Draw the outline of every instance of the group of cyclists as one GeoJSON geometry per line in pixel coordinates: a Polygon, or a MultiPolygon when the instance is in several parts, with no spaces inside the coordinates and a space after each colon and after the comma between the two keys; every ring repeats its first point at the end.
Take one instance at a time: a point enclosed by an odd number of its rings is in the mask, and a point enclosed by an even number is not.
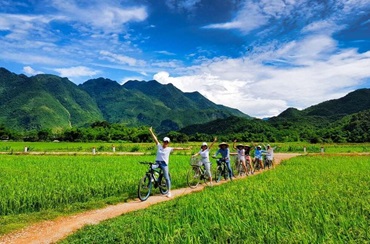
{"type": "MultiPolygon", "coordinates": [[[[264,170],[265,166],[263,159],[263,155],[265,155],[267,164],[266,165],[272,165],[273,162],[274,150],[268,143],[263,151],[261,145],[254,145],[252,146],[240,144],[236,145],[236,139],[233,143],[233,147],[237,153],[237,164],[244,168],[244,172],[247,174],[253,174],[256,168],[264,170]],[[253,149],[254,151],[253,161],[250,154],[253,149]],[[250,170],[247,170],[249,166],[250,170]]],[[[159,168],[163,171],[163,175],[165,179],[168,190],[167,197],[171,197],[171,179],[170,179],[168,166],[170,153],[174,150],[184,150],[184,148],[174,148],[169,146],[170,138],[166,137],[163,138],[162,145],[158,140],[151,127],[150,126],[149,130],[156,144],[157,148],[155,163],[151,168],[159,168]]],[[[215,137],[213,141],[209,146],[206,142],[202,143],[199,151],[191,157],[200,156],[200,163],[205,169],[211,185],[212,185],[212,178],[210,156],[210,150],[217,140],[215,137]]],[[[214,158],[221,154],[221,158],[225,163],[227,167],[229,176],[230,179],[234,178],[233,169],[232,171],[229,144],[225,142],[221,142],[218,146],[219,148],[213,156],[214,158]]]]}

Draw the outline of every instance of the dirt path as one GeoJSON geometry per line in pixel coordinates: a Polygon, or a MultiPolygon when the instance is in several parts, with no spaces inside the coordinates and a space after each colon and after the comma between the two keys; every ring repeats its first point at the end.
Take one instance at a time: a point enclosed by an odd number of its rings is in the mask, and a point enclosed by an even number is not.
{"type": "MultiPolygon", "coordinates": [[[[66,237],[86,225],[97,224],[102,221],[119,216],[126,213],[137,210],[146,208],[154,204],[161,202],[168,201],[176,197],[192,193],[193,192],[202,190],[205,186],[199,186],[195,189],[185,188],[171,190],[173,197],[169,198],[161,195],[151,196],[147,201],[142,202],[138,199],[125,203],[113,205],[107,207],[78,214],[72,216],[62,217],[56,219],[35,224],[22,230],[11,233],[0,237],[0,243],[54,243],[66,237]]],[[[301,154],[293,154],[275,153],[275,164],[279,164],[283,160],[300,155],[301,154]]],[[[225,183],[225,181],[213,184],[217,185],[225,183]]]]}

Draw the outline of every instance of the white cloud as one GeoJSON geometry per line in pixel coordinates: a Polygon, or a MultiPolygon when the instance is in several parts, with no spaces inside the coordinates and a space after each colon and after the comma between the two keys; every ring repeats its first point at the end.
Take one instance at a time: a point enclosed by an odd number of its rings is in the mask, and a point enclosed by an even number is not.
{"type": "Polygon", "coordinates": [[[252,116],[263,118],[277,115],[288,107],[295,107],[301,109],[323,101],[343,96],[357,86],[365,79],[370,79],[370,51],[365,53],[359,53],[354,49],[339,50],[336,42],[328,36],[318,35],[308,37],[299,41],[288,43],[279,47],[275,47],[269,52],[257,57],[252,55],[241,58],[216,58],[208,60],[197,66],[189,67],[189,73],[195,74],[173,77],[167,72],[158,72],[153,78],[164,84],[171,83],[183,91],[187,92],[198,91],[214,102],[239,109],[252,116]],[[272,62],[277,62],[277,60],[285,60],[279,65],[268,65],[272,62]]]}
{"type": "Polygon", "coordinates": [[[29,66],[25,66],[24,68],[23,66],[23,72],[28,75],[34,75],[41,74],[44,72],[34,70],[33,68],[29,66]]]}
{"type": "Polygon", "coordinates": [[[100,71],[90,69],[90,68],[82,66],[75,66],[77,67],[63,68],[58,68],[54,70],[59,73],[61,77],[76,78],[81,77],[92,76],[96,75],[100,73],[100,71]]]}
{"type": "Polygon", "coordinates": [[[87,26],[108,32],[119,32],[123,30],[125,24],[129,22],[138,22],[142,21],[146,19],[148,15],[145,7],[134,7],[126,8],[121,6],[114,1],[91,1],[83,3],[73,0],[52,0],[52,6],[58,9],[59,13],[66,16],[70,21],[76,21],[81,24],[87,25],[87,26]]]}
{"type": "Polygon", "coordinates": [[[56,58],[40,55],[36,53],[28,52],[23,52],[25,53],[19,52],[9,52],[6,50],[1,50],[0,48],[0,56],[2,57],[6,57],[7,60],[14,61],[18,62],[22,64],[28,64],[26,65],[33,64],[54,65],[62,65],[64,62],[61,60],[56,58]]]}
{"type": "Polygon", "coordinates": [[[290,3],[281,1],[275,1],[263,0],[257,2],[249,1],[245,1],[241,9],[237,13],[235,18],[231,21],[223,23],[219,23],[211,24],[204,26],[204,28],[223,29],[238,29],[243,32],[247,33],[253,30],[268,24],[271,19],[275,18],[279,18],[282,14],[290,9],[290,3]]]}
{"type": "Polygon", "coordinates": [[[100,51],[100,55],[102,55],[102,57],[100,58],[108,60],[114,63],[117,62],[117,63],[126,64],[130,66],[143,66],[147,63],[143,60],[138,60],[134,58],[128,56],[112,53],[108,51],[100,51]]]}
{"type": "Polygon", "coordinates": [[[195,6],[202,0],[167,0],[165,1],[167,6],[172,9],[177,9],[181,10],[184,9],[189,11],[195,8],[195,6]]]}
{"type": "Polygon", "coordinates": [[[163,50],[161,51],[156,51],[156,53],[165,55],[169,56],[173,56],[177,54],[163,50]]]}

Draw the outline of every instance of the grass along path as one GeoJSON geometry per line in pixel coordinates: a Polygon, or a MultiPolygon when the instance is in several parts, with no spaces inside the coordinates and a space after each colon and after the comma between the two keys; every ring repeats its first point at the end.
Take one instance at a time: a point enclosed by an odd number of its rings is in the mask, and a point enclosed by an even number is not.
{"type": "MultiPolygon", "coordinates": [[[[129,212],[146,208],[154,204],[171,200],[171,199],[197,191],[201,191],[204,187],[202,184],[195,189],[187,188],[176,189],[171,191],[173,196],[172,198],[166,198],[165,196],[161,195],[150,196],[148,200],[142,203],[139,199],[136,199],[127,203],[123,203],[106,207],[102,209],[89,211],[71,216],[64,217],[60,217],[54,220],[41,222],[21,230],[0,237],[0,243],[54,243],[59,240],[64,238],[86,225],[97,224],[101,221],[116,217],[129,212]]],[[[295,153],[275,153],[275,164],[279,164],[283,160],[300,155],[295,153]]],[[[229,182],[230,181],[222,181],[218,183],[214,183],[215,186],[221,184],[229,182]]],[[[256,172],[257,175],[260,172],[256,172]]]]}
{"type": "Polygon", "coordinates": [[[90,225],[85,227],[63,240],[60,244],[81,243],[177,243],[329,243],[370,243],[370,190],[369,186],[370,178],[370,158],[366,156],[343,156],[310,155],[292,158],[277,168],[247,179],[236,181],[216,187],[208,187],[202,191],[153,206],[147,209],[133,212],[103,222],[97,225],[90,225]]]}

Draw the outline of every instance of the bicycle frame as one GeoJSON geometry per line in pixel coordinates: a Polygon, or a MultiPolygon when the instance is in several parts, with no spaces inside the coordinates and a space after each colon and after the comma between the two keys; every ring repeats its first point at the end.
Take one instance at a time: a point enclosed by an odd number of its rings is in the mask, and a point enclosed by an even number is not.
{"type": "Polygon", "coordinates": [[[216,182],[218,182],[220,181],[222,176],[226,179],[229,178],[229,172],[228,168],[226,164],[226,159],[222,158],[219,158],[216,160],[217,164],[217,169],[216,178],[216,182]]]}
{"type": "Polygon", "coordinates": [[[204,165],[199,158],[191,158],[190,164],[191,166],[187,174],[187,182],[190,188],[196,188],[202,180],[206,184],[208,184],[209,177],[206,173],[206,170],[204,165]]]}
{"type": "Polygon", "coordinates": [[[149,165],[149,168],[142,179],[139,181],[138,190],[138,196],[140,200],[145,201],[150,196],[152,189],[152,187],[157,188],[159,187],[161,194],[167,194],[168,190],[167,183],[163,182],[164,176],[163,171],[160,167],[153,169],[153,167],[152,166],[156,163],[146,162],[140,162],[140,164],[145,164],[149,165]],[[156,176],[156,173],[158,173],[158,176],[156,176]]]}

